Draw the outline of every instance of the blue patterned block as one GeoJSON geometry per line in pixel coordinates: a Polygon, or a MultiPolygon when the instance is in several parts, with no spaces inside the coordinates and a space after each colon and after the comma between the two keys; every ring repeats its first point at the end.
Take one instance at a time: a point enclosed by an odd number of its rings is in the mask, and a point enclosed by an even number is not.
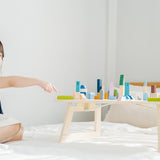
{"type": "Polygon", "coordinates": [[[143,93],[143,99],[144,101],[148,101],[148,93],[143,93]]]}
{"type": "Polygon", "coordinates": [[[129,82],[125,82],[125,96],[131,95],[129,93],[129,89],[130,83],[129,82]]]}
{"type": "Polygon", "coordinates": [[[87,97],[86,95],[87,99],[94,99],[95,93],[93,92],[87,93],[87,97]]]}
{"type": "Polygon", "coordinates": [[[116,100],[118,98],[115,96],[109,96],[109,100],[116,100]]]}

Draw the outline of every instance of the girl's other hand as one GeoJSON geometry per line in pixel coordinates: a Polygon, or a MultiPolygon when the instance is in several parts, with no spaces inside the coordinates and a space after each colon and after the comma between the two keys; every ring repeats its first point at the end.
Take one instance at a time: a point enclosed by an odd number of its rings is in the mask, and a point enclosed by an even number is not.
{"type": "Polygon", "coordinates": [[[45,89],[43,90],[49,92],[50,93],[54,90],[57,94],[57,91],[55,87],[53,87],[55,86],[50,83],[45,81],[40,81],[40,84],[39,84],[41,88],[45,89]]]}

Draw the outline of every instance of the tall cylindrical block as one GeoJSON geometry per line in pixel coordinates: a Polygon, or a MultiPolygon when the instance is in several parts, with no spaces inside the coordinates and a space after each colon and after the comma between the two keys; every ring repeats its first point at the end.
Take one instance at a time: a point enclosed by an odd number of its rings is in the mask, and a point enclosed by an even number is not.
{"type": "Polygon", "coordinates": [[[124,79],[124,75],[120,75],[120,78],[119,85],[124,85],[125,80],[124,79]]]}
{"type": "Polygon", "coordinates": [[[76,92],[80,92],[80,81],[76,81],[76,92]]]}
{"type": "Polygon", "coordinates": [[[130,88],[130,83],[129,82],[125,82],[125,96],[131,95],[130,94],[129,92],[130,88]]]}
{"type": "Polygon", "coordinates": [[[151,85],[151,93],[156,93],[156,85],[151,85]]]}
{"type": "Polygon", "coordinates": [[[102,88],[102,80],[101,79],[97,79],[97,93],[99,93],[102,88]]]}

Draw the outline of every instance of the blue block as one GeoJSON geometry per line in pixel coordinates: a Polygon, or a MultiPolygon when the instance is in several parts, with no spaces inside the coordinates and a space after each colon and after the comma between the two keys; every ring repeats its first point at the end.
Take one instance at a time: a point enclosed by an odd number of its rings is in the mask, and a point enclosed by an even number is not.
{"type": "Polygon", "coordinates": [[[148,93],[143,93],[143,99],[144,101],[148,101],[148,93]]]}
{"type": "Polygon", "coordinates": [[[125,96],[131,95],[129,93],[130,83],[129,82],[125,82],[125,96]]]}
{"type": "Polygon", "coordinates": [[[118,98],[115,96],[109,96],[109,100],[116,100],[118,98]]]}
{"type": "Polygon", "coordinates": [[[147,80],[144,81],[144,86],[147,86],[147,80]]]}
{"type": "Polygon", "coordinates": [[[102,88],[102,80],[101,79],[97,79],[97,93],[99,93],[102,88]]]}
{"type": "Polygon", "coordinates": [[[80,92],[80,93],[85,95],[85,97],[87,93],[85,92],[80,92]]]}
{"type": "Polygon", "coordinates": [[[93,92],[87,93],[87,97],[86,95],[87,99],[94,99],[95,93],[93,92]]]}
{"type": "Polygon", "coordinates": [[[76,92],[80,92],[80,81],[76,81],[76,92]]]}

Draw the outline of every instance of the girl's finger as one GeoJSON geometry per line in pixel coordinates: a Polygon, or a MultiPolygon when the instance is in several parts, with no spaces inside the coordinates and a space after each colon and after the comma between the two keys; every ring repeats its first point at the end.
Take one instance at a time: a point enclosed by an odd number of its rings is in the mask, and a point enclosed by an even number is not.
{"type": "Polygon", "coordinates": [[[52,85],[52,86],[56,93],[58,92],[56,88],[52,85]]]}

